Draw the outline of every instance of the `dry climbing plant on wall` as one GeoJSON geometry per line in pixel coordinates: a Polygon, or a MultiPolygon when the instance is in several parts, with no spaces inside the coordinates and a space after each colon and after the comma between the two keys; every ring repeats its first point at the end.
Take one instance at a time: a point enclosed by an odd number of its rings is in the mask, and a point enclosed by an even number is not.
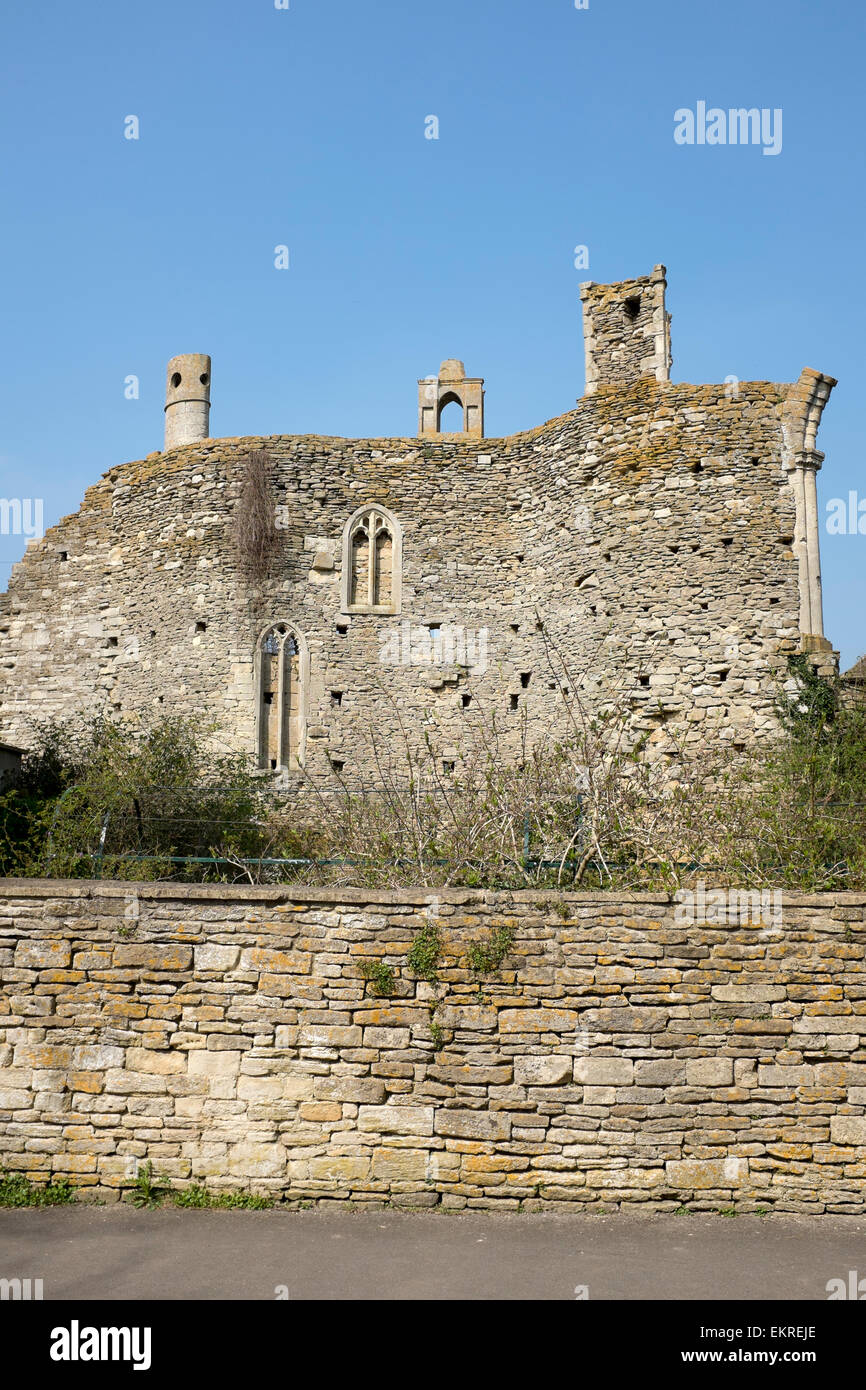
{"type": "Polygon", "coordinates": [[[241,460],[238,469],[239,492],[232,520],[233,537],[240,571],[251,587],[258,587],[268,578],[274,562],[282,547],[282,537],[276,526],[275,498],[272,486],[272,467],[270,459],[264,450],[255,450],[241,460]]]}

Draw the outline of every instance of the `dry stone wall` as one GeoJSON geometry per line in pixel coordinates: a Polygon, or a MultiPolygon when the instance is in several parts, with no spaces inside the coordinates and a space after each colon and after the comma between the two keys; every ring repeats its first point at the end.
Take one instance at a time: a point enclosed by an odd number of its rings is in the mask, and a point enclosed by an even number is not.
{"type": "Polygon", "coordinates": [[[866,1209],[866,895],[787,896],[781,901],[693,914],[662,896],[516,894],[259,888],[5,880],[0,892],[0,1163],[38,1179],[66,1174],[94,1199],[118,1200],[144,1161],[176,1187],[204,1181],[212,1190],[248,1188],[295,1203],[324,1201],[463,1207],[679,1208],[861,1213],[866,1209]],[[418,931],[433,923],[445,944],[437,984],[415,978],[405,952],[418,931]],[[514,930],[514,944],[499,968],[480,977],[467,968],[468,947],[502,926],[514,930]],[[363,965],[379,960],[394,968],[393,996],[377,997],[363,965]]]}
{"type": "Polygon", "coordinates": [[[381,758],[398,758],[400,724],[417,745],[427,733],[437,754],[460,771],[474,723],[495,713],[505,755],[565,725],[565,702],[578,689],[593,708],[615,699],[627,709],[634,739],[647,735],[649,756],[670,754],[683,736],[697,746],[749,744],[773,727],[777,679],[800,640],[794,496],[785,462],[781,417],[793,387],[758,382],[727,388],[641,380],[628,387],[601,386],[572,412],[531,432],[493,440],[350,440],[309,436],[208,440],[115,468],[87,492],[82,508],[30,546],[0,603],[0,725],[7,740],[27,746],[34,718],[106,711],[122,717],[187,714],[218,727],[220,745],[252,754],[255,746],[254,646],[261,629],[280,618],[296,625],[309,649],[306,758],[311,775],[327,779],[335,759],[350,782],[375,776],[372,728],[381,758]],[[390,508],[403,530],[403,607],[398,617],[340,613],[341,534],[350,516],[366,502],[390,508]],[[270,578],[256,590],[241,573],[231,539],[241,461],[259,447],[272,458],[282,549],[270,578]],[[430,631],[439,625],[465,634],[471,644],[469,660],[431,661],[430,631]]]}

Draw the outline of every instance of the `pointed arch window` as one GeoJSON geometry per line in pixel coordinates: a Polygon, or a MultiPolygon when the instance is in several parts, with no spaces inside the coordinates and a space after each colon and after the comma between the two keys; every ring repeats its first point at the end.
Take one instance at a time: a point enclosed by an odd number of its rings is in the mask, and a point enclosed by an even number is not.
{"type": "Polygon", "coordinates": [[[304,765],[306,734],[306,698],[308,679],[308,653],[306,643],[297,628],[286,622],[277,622],[268,627],[259,638],[256,655],[256,689],[257,711],[256,747],[258,766],[263,769],[276,770],[296,769],[304,765]]]}
{"type": "Polygon", "coordinates": [[[397,519],[382,507],[367,506],[358,510],[348,522],[343,537],[342,592],[342,610],[348,612],[395,614],[400,612],[402,556],[402,535],[397,519]]]}

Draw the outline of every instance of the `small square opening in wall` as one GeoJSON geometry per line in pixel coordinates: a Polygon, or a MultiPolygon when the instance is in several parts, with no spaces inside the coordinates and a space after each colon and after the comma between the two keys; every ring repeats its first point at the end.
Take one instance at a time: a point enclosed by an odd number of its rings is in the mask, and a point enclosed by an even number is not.
{"type": "Polygon", "coordinates": [[[335,757],[331,757],[329,760],[333,771],[338,774],[344,770],[345,763],[343,759],[335,757]]]}
{"type": "Polygon", "coordinates": [[[207,627],[206,622],[200,620],[195,622],[195,632],[200,634],[205,632],[207,627]]]}
{"type": "Polygon", "coordinates": [[[349,628],[348,622],[342,621],[338,621],[336,625],[336,629],[339,635],[343,637],[347,635],[349,628]]]}
{"type": "Polygon", "coordinates": [[[263,704],[267,705],[271,705],[273,701],[273,692],[269,691],[265,691],[262,695],[263,704]]]}
{"type": "Polygon", "coordinates": [[[513,710],[517,710],[519,706],[519,698],[517,694],[512,694],[510,697],[510,708],[513,710]]]}
{"type": "Polygon", "coordinates": [[[59,559],[62,563],[68,561],[68,551],[59,551],[59,559]]]}
{"type": "Polygon", "coordinates": [[[530,672],[524,672],[520,674],[521,687],[525,689],[529,687],[532,673],[530,672]]]}
{"type": "Polygon", "coordinates": [[[343,690],[332,690],[330,693],[330,700],[333,707],[340,707],[342,704],[343,694],[343,690]]]}
{"type": "Polygon", "coordinates": [[[650,679],[649,675],[639,675],[639,683],[641,686],[648,687],[650,683],[650,679]]]}
{"type": "Polygon", "coordinates": [[[471,705],[472,699],[472,694],[464,693],[461,698],[462,708],[466,709],[471,705]]]}
{"type": "Polygon", "coordinates": [[[639,295],[635,295],[627,298],[624,302],[624,309],[626,317],[629,321],[635,321],[639,315],[641,304],[641,299],[639,295]]]}
{"type": "Polygon", "coordinates": [[[733,542],[733,537],[723,537],[721,541],[722,546],[727,547],[731,546],[733,542]]]}
{"type": "Polygon", "coordinates": [[[510,623],[510,628],[514,633],[518,633],[520,629],[519,623],[510,623]]]}
{"type": "Polygon", "coordinates": [[[117,636],[110,636],[107,640],[106,644],[108,648],[118,648],[118,640],[117,636]]]}
{"type": "Polygon", "coordinates": [[[456,762],[453,760],[443,759],[442,766],[443,773],[449,774],[455,772],[456,762]]]}

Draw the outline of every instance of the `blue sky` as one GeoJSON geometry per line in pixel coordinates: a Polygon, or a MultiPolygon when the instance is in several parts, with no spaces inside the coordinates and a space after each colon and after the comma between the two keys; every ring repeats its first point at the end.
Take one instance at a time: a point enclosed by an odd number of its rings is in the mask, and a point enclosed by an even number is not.
{"type": "MultiPolygon", "coordinates": [[[[214,435],[318,432],[359,437],[415,434],[418,379],[454,355],[485,380],[488,435],[526,429],[572,408],[584,385],[579,282],[613,281],[667,264],[676,381],[794,380],[806,365],[840,378],[822,424],[821,502],[866,490],[862,464],[864,138],[863,87],[866,17],[850,0],[735,0],[710,6],[689,0],[593,0],[579,12],[571,0],[292,0],[285,11],[269,0],[42,0],[5,9],[0,25],[0,127],[2,138],[0,453],[4,497],[44,497],[46,525],[79,506],[85,488],[111,466],[162,447],[165,364],[176,352],[212,353],[214,435]],[[682,147],[673,143],[674,111],[704,100],[711,106],[783,109],[783,149],[775,158],[754,147],[682,147]],[[589,271],[574,269],[573,247],[589,247],[589,271]],[[273,268],[278,244],[290,247],[291,269],[273,268]],[[140,118],[140,139],[123,139],[127,115],[140,118]],[[439,140],[424,139],[426,116],[439,117],[439,140]],[[124,380],[139,377],[139,400],[124,399],[124,380]]],[[[848,665],[866,648],[866,536],[822,536],[826,629],[848,665]]],[[[25,539],[0,535],[0,585],[25,539]]]]}

